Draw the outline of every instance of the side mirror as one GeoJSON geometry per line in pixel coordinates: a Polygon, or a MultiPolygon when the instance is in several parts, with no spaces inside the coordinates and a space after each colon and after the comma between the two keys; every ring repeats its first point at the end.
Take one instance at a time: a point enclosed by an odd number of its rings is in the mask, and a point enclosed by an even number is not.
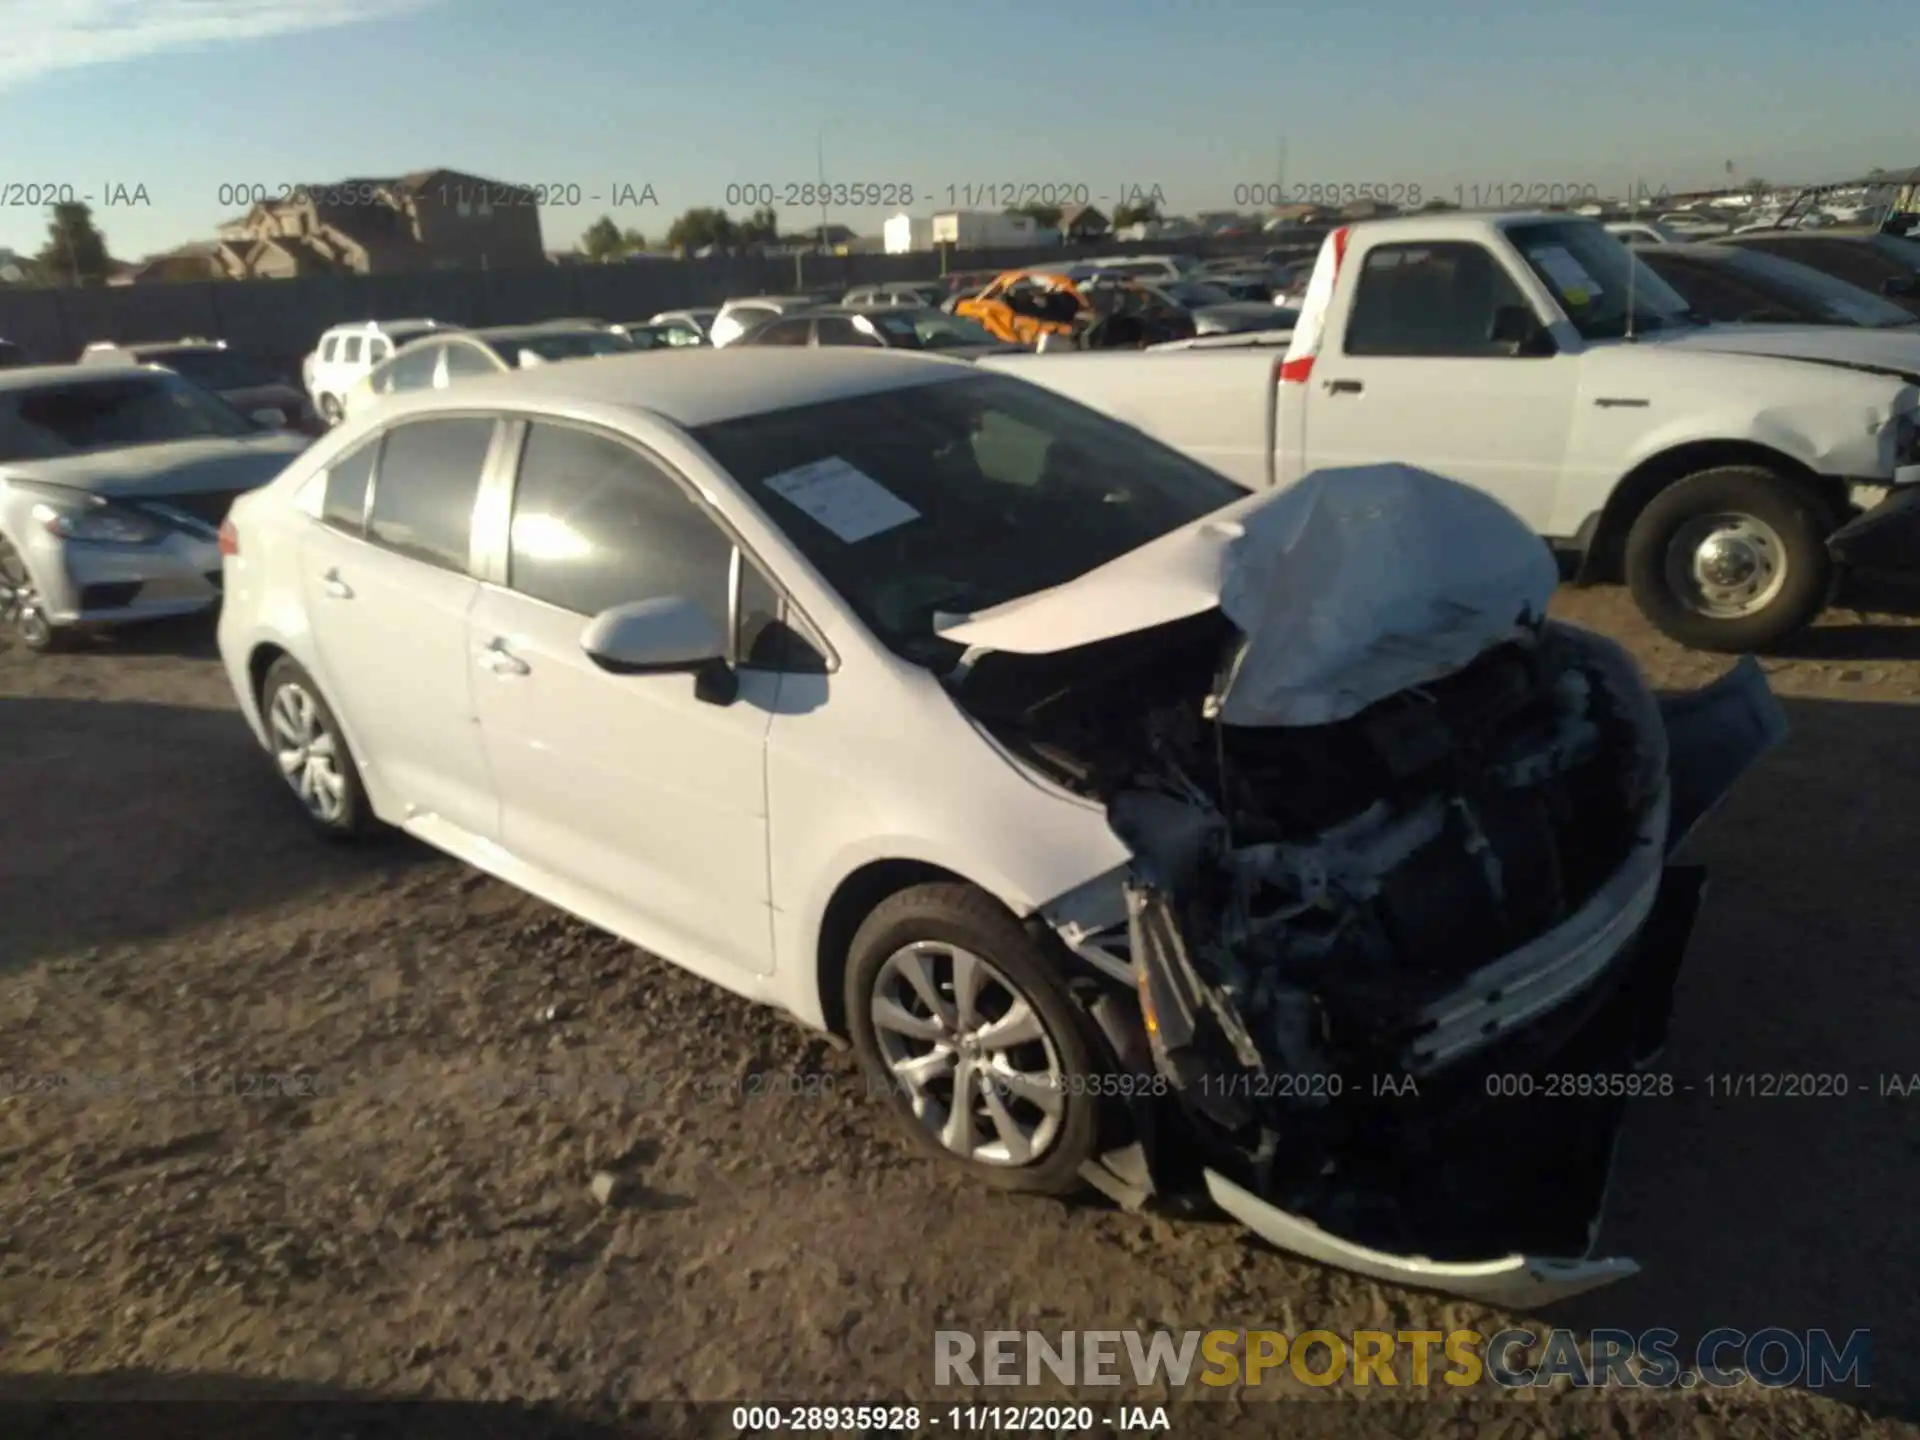
{"type": "Polygon", "coordinates": [[[599,614],[585,627],[580,643],[587,656],[602,669],[616,675],[655,675],[685,673],[696,676],[696,696],[713,704],[730,704],[738,695],[738,679],[726,658],[727,646],[724,636],[704,608],[684,596],[668,596],[616,606],[599,614]]]}
{"type": "Polygon", "coordinates": [[[277,429],[287,428],[286,418],[282,411],[276,408],[264,407],[249,411],[249,417],[256,423],[268,428],[277,429]]]}
{"type": "Polygon", "coordinates": [[[1513,355],[1532,355],[1551,353],[1551,339],[1536,315],[1528,306],[1508,305],[1496,308],[1489,330],[1489,340],[1494,344],[1508,347],[1513,355]]]}

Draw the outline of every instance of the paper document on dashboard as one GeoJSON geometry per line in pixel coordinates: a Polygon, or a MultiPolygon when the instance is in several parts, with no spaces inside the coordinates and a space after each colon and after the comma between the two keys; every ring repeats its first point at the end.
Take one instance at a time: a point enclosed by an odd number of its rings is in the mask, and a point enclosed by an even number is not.
{"type": "Polygon", "coordinates": [[[856,467],[835,456],[775,474],[764,482],[767,489],[791,503],[843,541],[851,544],[919,518],[919,512],[856,467]]]}

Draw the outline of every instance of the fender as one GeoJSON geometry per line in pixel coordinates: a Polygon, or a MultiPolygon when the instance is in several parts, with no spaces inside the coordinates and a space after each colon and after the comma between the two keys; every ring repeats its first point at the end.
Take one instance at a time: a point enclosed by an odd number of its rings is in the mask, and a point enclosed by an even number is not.
{"type": "Polygon", "coordinates": [[[1023,921],[1031,918],[1047,904],[1115,871],[1130,855],[1115,836],[1111,855],[1089,850],[1084,875],[1052,894],[1037,894],[1002,867],[981,860],[981,851],[920,834],[884,834],[862,837],[837,850],[819,873],[824,877],[792,909],[782,905],[780,896],[774,896],[775,970],[785,1002],[800,1020],[818,1029],[828,1029],[837,1000],[825,993],[835,981],[839,956],[821,963],[819,948],[830,906],[849,880],[868,866],[888,862],[904,862],[945,872],[992,895],[1023,921]]]}

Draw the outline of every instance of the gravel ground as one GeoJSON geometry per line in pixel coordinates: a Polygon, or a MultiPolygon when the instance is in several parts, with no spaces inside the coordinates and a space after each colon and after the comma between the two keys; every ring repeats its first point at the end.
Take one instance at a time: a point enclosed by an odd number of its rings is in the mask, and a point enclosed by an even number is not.
{"type": "MultiPolygon", "coordinates": [[[[311,1394],[476,1401],[459,1433],[591,1435],[605,1407],[643,1401],[931,1399],[934,1329],[1198,1327],[1495,1329],[1517,1318],[1287,1260],[1223,1222],[998,1196],[913,1157],[854,1083],[851,1059],[804,1032],[408,840],[350,852],[309,839],[239,721],[203,624],[167,627],[62,658],[0,651],[0,1069],[107,1077],[83,1095],[0,1095],[0,1398],[311,1394]],[[538,1071],[626,1077],[627,1092],[527,1094],[515,1079],[538,1071]],[[318,1099],[230,1093],[218,1076],[313,1074],[318,1099]],[[618,1182],[604,1206],[590,1188],[597,1171],[618,1182]]],[[[1642,1277],[1559,1308],[1549,1323],[1702,1333],[1718,1325],[1874,1331],[1873,1387],[1833,1398],[1800,1390],[1640,1399],[1588,1393],[1527,1400],[1439,1391],[1413,1405],[1373,1389],[1283,1407],[1237,1395],[1174,1410],[1174,1432],[1426,1435],[1920,1435],[1920,1297],[1912,1200],[1920,1191],[1920,1103],[1866,1093],[1879,1075],[1920,1072],[1919,898],[1905,852],[1920,836],[1920,622],[1843,611],[1768,668],[1795,730],[1695,843],[1717,876],[1681,986],[1669,1067],[1679,1074],[1842,1072],[1854,1081],[1847,1099],[1648,1099],[1630,1115],[1605,1245],[1646,1265],[1642,1277]]],[[[1617,591],[1564,595],[1565,614],[1630,641],[1663,687],[1696,687],[1725,665],[1650,637],[1617,591]]],[[[722,1412],[653,1418],[730,1434],[722,1412]]]]}

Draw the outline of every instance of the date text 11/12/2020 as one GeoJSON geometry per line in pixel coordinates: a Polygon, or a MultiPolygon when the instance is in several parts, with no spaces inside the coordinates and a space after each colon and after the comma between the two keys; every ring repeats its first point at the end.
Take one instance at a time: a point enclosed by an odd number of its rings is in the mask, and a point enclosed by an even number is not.
{"type": "Polygon", "coordinates": [[[1642,209],[1664,207],[1677,201],[1669,187],[1634,186],[1623,196],[1592,182],[1492,182],[1431,186],[1415,182],[1322,182],[1290,183],[1253,181],[1234,185],[1231,202],[1237,207],[1308,205],[1338,206],[1369,201],[1401,208],[1449,206],[1462,209],[1537,207],[1603,204],[1642,209]]]}

